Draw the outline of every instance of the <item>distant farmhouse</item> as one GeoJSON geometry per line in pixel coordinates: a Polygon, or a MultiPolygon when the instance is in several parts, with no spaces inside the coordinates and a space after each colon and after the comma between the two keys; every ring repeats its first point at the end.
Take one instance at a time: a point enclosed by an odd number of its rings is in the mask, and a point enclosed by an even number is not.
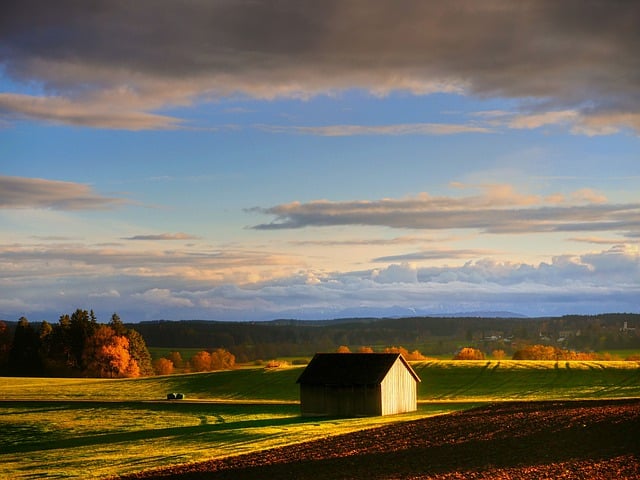
{"type": "Polygon", "coordinates": [[[394,353],[320,353],[315,355],[296,382],[300,385],[301,412],[303,416],[369,416],[384,415],[415,411],[417,407],[417,386],[421,379],[401,355],[394,353]]]}

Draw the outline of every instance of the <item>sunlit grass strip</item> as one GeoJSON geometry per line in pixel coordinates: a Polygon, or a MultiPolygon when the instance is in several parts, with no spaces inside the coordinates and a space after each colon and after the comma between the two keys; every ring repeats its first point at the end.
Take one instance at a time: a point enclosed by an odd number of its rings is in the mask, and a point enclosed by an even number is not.
{"type": "Polygon", "coordinates": [[[103,405],[96,409],[72,403],[52,411],[16,404],[7,404],[4,410],[0,404],[0,421],[6,434],[0,442],[0,478],[95,478],[159,467],[223,457],[297,443],[313,439],[370,428],[388,423],[416,419],[470,407],[471,405],[438,405],[422,406],[418,412],[396,416],[347,419],[312,419],[299,417],[296,406],[238,406],[174,404],[152,404],[135,408],[103,405]],[[44,434],[51,430],[56,433],[52,438],[44,434]]]}
{"type": "MultiPolygon", "coordinates": [[[[515,361],[511,360],[449,361],[418,362],[411,364],[423,380],[419,386],[418,399],[422,401],[437,400],[477,400],[603,398],[640,397],[640,366],[638,362],[613,361],[515,361]]],[[[0,378],[0,400],[144,401],[165,399],[168,392],[181,392],[191,399],[249,402],[297,402],[299,398],[298,387],[295,382],[304,367],[292,367],[281,369],[246,368],[229,371],[176,375],[135,379],[68,379],[0,378]]]]}
{"type": "Polygon", "coordinates": [[[413,367],[422,378],[418,393],[420,401],[467,400],[473,399],[478,401],[620,398],[625,397],[640,397],[640,365],[636,362],[566,361],[485,361],[442,361],[414,363],[413,367]]]}

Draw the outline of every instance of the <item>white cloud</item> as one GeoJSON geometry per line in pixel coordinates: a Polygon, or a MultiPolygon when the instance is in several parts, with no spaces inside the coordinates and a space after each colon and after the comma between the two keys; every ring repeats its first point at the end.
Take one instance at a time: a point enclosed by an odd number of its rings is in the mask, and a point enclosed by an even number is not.
{"type": "Polygon", "coordinates": [[[139,299],[156,306],[167,307],[189,308],[193,306],[193,302],[187,298],[182,297],[175,294],[168,289],[154,288],[141,293],[132,295],[133,300],[139,299]]]}
{"type": "MultiPolygon", "coordinates": [[[[95,270],[74,259],[61,262],[43,252],[26,257],[2,257],[0,285],[4,299],[0,303],[0,318],[15,318],[27,313],[52,320],[80,305],[95,309],[100,319],[107,319],[115,310],[128,321],[147,319],[177,319],[194,318],[228,320],[270,319],[279,317],[328,318],[345,315],[404,314],[413,309],[420,315],[476,310],[506,310],[532,315],[579,313],[594,313],[606,311],[640,311],[638,292],[640,288],[640,253],[636,245],[626,245],[591,253],[558,255],[544,262],[532,263],[484,258],[446,266],[417,266],[406,263],[393,263],[373,269],[323,272],[302,268],[242,285],[234,283],[234,275],[229,274],[221,280],[166,273],[161,264],[146,263],[140,258],[125,268],[113,262],[123,262],[126,257],[114,258],[103,269],[95,270]],[[65,295],[50,295],[60,289],[65,295]]],[[[194,270],[202,260],[193,255],[194,270]]]]}
{"type": "Polygon", "coordinates": [[[117,290],[113,289],[111,289],[108,291],[97,293],[92,293],[88,294],[89,298],[120,298],[120,294],[117,290]]]}
{"type": "Polygon", "coordinates": [[[380,283],[417,283],[417,269],[406,263],[400,265],[396,264],[393,264],[383,269],[373,271],[371,275],[373,280],[380,283]]]}

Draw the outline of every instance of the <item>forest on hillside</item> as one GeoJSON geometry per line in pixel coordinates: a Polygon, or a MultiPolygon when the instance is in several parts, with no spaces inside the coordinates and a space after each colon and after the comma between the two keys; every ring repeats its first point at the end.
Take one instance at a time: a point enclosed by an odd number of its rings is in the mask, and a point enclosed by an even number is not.
{"type": "Polygon", "coordinates": [[[359,318],[324,321],[276,320],[268,322],[225,322],[192,320],[143,322],[130,325],[142,334],[149,346],[173,348],[223,348],[234,354],[238,362],[242,362],[281,357],[309,356],[322,351],[335,351],[338,346],[348,346],[354,351],[364,346],[380,350],[392,346],[402,346],[411,351],[418,350],[425,355],[452,355],[462,347],[472,346],[489,354],[499,348],[509,356],[525,345],[541,344],[582,351],[596,351],[640,348],[640,324],[640,314],[615,313],[591,316],[575,315],[546,318],[417,317],[409,318],[359,318]]]}
{"type": "MultiPolygon", "coordinates": [[[[0,372],[17,375],[92,376],[112,377],[154,374],[147,346],[175,350],[174,354],[182,349],[199,349],[202,356],[209,356],[207,364],[220,363],[225,366],[231,357],[237,364],[286,357],[308,358],[317,352],[348,351],[406,351],[426,356],[459,356],[461,352],[468,351],[483,358],[500,353],[501,358],[509,358],[529,347],[553,347],[556,357],[559,351],[596,352],[615,350],[640,350],[640,314],[615,313],[590,316],[578,315],[542,318],[422,317],[400,318],[355,318],[315,321],[279,320],[264,322],[228,322],[195,320],[169,321],[163,320],[124,324],[115,313],[107,325],[98,324],[92,311],[78,310],[70,315],[62,315],[57,325],[44,322],[33,324],[23,317],[17,322],[0,322],[0,372]]],[[[193,372],[205,369],[192,364],[193,372]]],[[[154,364],[156,372],[164,370],[154,364]]]]}

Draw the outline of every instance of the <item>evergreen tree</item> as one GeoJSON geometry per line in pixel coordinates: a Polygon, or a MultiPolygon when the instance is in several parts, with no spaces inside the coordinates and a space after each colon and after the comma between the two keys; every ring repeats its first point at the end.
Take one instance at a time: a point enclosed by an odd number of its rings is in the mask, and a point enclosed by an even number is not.
{"type": "Polygon", "coordinates": [[[49,352],[47,360],[47,368],[51,374],[58,376],[70,376],[73,370],[78,368],[77,359],[73,353],[71,346],[71,320],[69,314],[65,314],[60,316],[58,324],[53,326],[53,329],[49,337],[49,352]]]}
{"type": "Polygon", "coordinates": [[[124,335],[128,332],[126,327],[121,320],[118,314],[117,313],[113,313],[109,325],[115,332],[118,335],[124,335]]]}
{"type": "Polygon", "coordinates": [[[86,342],[95,332],[98,326],[96,317],[91,310],[91,314],[85,310],[78,309],[70,316],[70,342],[71,352],[74,358],[76,366],[84,371],[85,365],[83,359],[83,354],[86,342]]]}
{"type": "Polygon", "coordinates": [[[140,376],[152,376],[154,373],[151,356],[144,339],[140,333],[133,329],[129,329],[125,335],[129,342],[129,351],[131,356],[138,364],[140,376]]]}
{"type": "Polygon", "coordinates": [[[8,364],[9,353],[11,349],[12,341],[12,337],[10,332],[5,322],[0,321],[0,375],[5,372],[8,364]]]}
{"type": "Polygon", "coordinates": [[[20,317],[15,331],[11,349],[9,353],[8,369],[11,374],[17,376],[35,376],[42,375],[43,371],[43,367],[39,350],[40,345],[38,333],[33,328],[26,317],[20,317]]]}

